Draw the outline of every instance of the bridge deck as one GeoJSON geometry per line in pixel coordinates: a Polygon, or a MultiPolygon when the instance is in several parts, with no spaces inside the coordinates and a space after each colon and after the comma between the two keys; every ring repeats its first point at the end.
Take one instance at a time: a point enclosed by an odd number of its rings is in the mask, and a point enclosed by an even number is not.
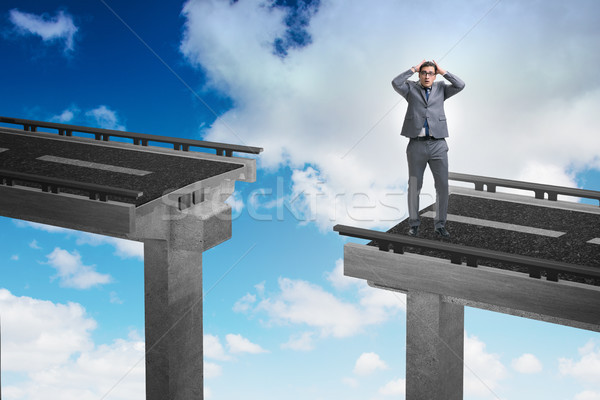
{"type": "Polygon", "coordinates": [[[143,195],[136,199],[119,199],[120,201],[133,203],[138,206],[160,197],[174,190],[205,179],[244,167],[243,163],[235,163],[235,159],[214,161],[200,158],[189,153],[161,154],[157,151],[150,151],[146,148],[125,144],[106,144],[102,142],[77,138],[67,138],[49,134],[25,132],[0,127],[0,169],[41,176],[95,184],[143,192],[143,195]]]}
{"type": "MultiPolygon", "coordinates": [[[[450,238],[443,242],[497,251],[578,265],[600,268],[600,210],[595,206],[572,203],[533,199],[529,197],[499,193],[490,193],[461,188],[453,188],[449,202],[447,227],[451,234],[450,238]]],[[[439,240],[433,230],[434,205],[420,211],[421,221],[419,238],[439,240]]],[[[405,251],[437,257],[450,259],[449,254],[433,251],[406,247],[405,251]]],[[[559,274],[560,279],[600,285],[600,280],[559,274]]],[[[408,221],[404,220],[387,232],[396,234],[405,235],[409,228],[408,221]]],[[[495,262],[481,262],[486,265],[515,271],[526,272],[524,268],[495,262]]],[[[378,245],[375,241],[370,245],[378,245]]]]}

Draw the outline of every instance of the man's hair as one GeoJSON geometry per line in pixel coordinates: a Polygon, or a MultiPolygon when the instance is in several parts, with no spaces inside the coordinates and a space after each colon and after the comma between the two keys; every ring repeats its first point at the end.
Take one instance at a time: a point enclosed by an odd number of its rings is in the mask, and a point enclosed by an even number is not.
{"type": "Polygon", "coordinates": [[[425,62],[421,64],[419,71],[424,67],[434,67],[435,72],[437,72],[437,69],[436,64],[431,61],[425,61],[425,62]]]}

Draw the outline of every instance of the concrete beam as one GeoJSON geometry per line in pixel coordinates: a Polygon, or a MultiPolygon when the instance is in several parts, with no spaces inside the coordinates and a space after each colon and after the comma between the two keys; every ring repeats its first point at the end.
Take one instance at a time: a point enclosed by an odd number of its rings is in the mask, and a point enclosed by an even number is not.
{"type": "Polygon", "coordinates": [[[374,286],[407,292],[414,291],[426,292],[443,296],[445,302],[471,306],[573,327],[600,332],[600,313],[597,308],[600,303],[600,287],[563,281],[553,282],[542,279],[534,279],[525,274],[482,266],[475,268],[453,264],[447,260],[408,253],[402,254],[387,253],[370,246],[349,243],[344,246],[344,275],[367,280],[374,286]]]}
{"type": "Polygon", "coordinates": [[[0,185],[0,212],[2,216],[19,219],[110,236],[124,237],[135,231],[135,205],[110,201],[103,202],[65,193],[56,194],[43,192],[39,189],[17,186],[10,186],[0,185]]]}

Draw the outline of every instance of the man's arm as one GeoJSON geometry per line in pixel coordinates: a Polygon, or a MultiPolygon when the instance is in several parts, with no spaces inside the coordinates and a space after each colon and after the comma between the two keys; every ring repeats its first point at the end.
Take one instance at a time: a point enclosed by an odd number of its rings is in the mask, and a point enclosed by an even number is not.
{"type": "Polygon", "coordinates": [[[444,100],[458,93],[464,89],[465,83],[461,79],[454,75],[448,72],[439,66],[434,59],[435,66],[436,64],[437,73],[441,75],[452,84],[449,86],[444,84],[444,100]]]}
{"type": "Polygon", "coordinates": [[[409,92],[410,88],[407,81],[415,72],[419,71],[420,67],[425,60],[412,67],[408,70],[402,73],[392,80],[392,85],[395,91],[397,92],[405,98],[406,98],[409,92]]]}
{"type": "Polygon", "coordinates": [[[407,81],[414,73],[412,68],[404,72],[399,75],[392,80],[392,85],[395,91],[397,92],[405,98],[407,98],[410,89],[409,85],[407,81]]]}
{"type": "Polygon", "coordinates": [[[446,73],[442,76],[452,84],[450,85],[445,85],[445,99],[446,99],[458,93],[464,89],[465,83],[458,77],[446,71],[446,73]]]}

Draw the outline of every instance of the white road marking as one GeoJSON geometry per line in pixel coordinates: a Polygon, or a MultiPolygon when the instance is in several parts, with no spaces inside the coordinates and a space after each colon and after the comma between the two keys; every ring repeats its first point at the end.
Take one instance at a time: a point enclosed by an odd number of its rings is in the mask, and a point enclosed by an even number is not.
{"type": "Polygon", "coordinates": [[[586,242],[592,244],[600,245],[600,238],[596,238],[592,239],[586,242]]]}
{"type": "Polygon", "coordinates": [[[102,170],[115,172],[139,176],[147,175],[152,173],[151,171],[147,171],[129,168],[122,167],[106,164],[97,163],[74,159],[53,156],[49,155],[45,155],[37,158],[37,160],[52,162],[69,165],[92,168],[102,170]]]}
{"type": "MultiPolygon", "coordinates": [[[[514,231],[518,232],[534,234],[542,236],[554,237],[556,238],[566,234],[562,232],[531,227],[494,221],[462,216],[450,214],[447,214],[447,220],[450,221],[495,228],[514,231]]],[[[420,216],[431,218],[435,218],[435,212],[429,211],[420,216]]]]}
{"type": "Polygon", "coordinates": [[[5,152],[3,151],[7,151],[10,149],[4,148],[0,148],[0,153],[5,152]]]}

